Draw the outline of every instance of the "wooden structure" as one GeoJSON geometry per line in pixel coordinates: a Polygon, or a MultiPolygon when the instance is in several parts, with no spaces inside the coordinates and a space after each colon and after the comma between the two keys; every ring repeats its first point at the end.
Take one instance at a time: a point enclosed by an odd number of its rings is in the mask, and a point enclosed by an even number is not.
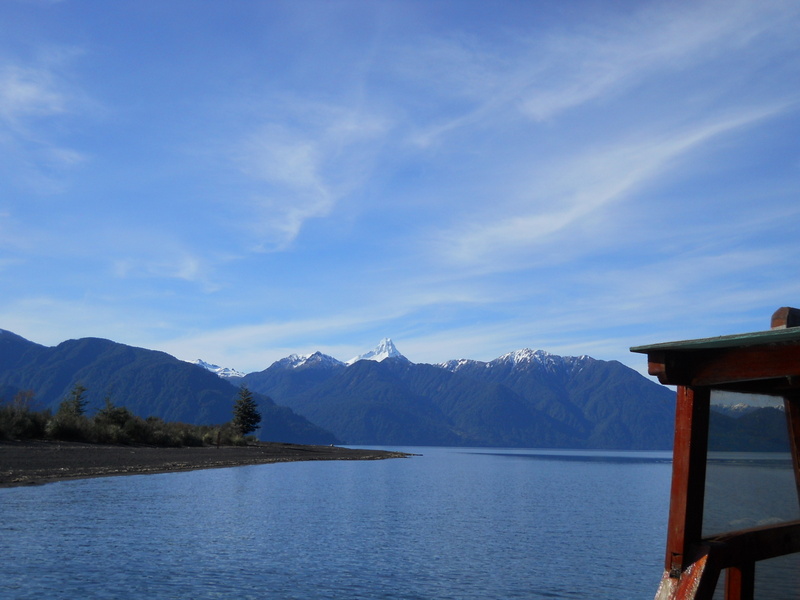
{"type": "Polygon", "coordinates": [[[677,398],[671,494],[668,526],[665,570],[655,600],[711,599],[721,573],[725,571],[725,600],[753,600],[756,562],[800,551],[800,520],[751,529],[728,532],[712,537],[702,537],[710,400],[712,389],[783,397],[797,492],[800,500],[800,310],[783,307],[772,316],[771,330],[745,334],[633,347],[630,351],[648,354],[648,372],[664,384],[677,386],[677,398]]]}

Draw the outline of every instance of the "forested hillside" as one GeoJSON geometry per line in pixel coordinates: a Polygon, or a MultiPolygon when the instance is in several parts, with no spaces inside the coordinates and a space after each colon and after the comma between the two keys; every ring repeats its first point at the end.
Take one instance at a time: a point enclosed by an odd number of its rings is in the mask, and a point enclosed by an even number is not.
{"type": "Polygon", "coordinates": [[[373,444],[377,443],[455,445],[643,449],[665,449],[671,447],[674,393],[619,363],[599,361],[587,357],[565,358],[541,352],[520,351],[487,363],[475,361],[453,361],[440,365],[414,364],[403,357],[359,361],[349,366],[331,365],[330,361],[313,365],[279,361],[264,371],[247,375],[243,380],[254,390],[265,393],[352,444],[373,444]]]}
{"type": "MultiPolygon", "coordinates": [[[[46,347],[29,341],[13,333],[0,330],[0,398],[10,399],[21,390],[32,390],[36,407],[55,409],[77,383],[86,387],[87,408],[90,413],[102,407],[107,399],[141,417],[156,416],[165,420],[197,424],[219,424],[230,420],[237,387],[201,367],[181,361],[165,353],[124,345],[106,339],[88,338],[66,341],[54,347],[46,347]]],[[[336,441],[335,436],[312,424],[286,407],[278,406],[267,396],[261,394],[256,397],[264,422],[259,436],[266,440],[302,443],[331,443],[336,441]]]]}

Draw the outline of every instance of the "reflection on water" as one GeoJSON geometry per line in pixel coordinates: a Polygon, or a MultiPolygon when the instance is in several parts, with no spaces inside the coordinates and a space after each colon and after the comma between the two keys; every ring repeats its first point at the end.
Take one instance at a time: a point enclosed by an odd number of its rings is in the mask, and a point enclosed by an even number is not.
{"type": "MultiPolygon", "coordinates": [[[[704,518],[704,535],[768,525],[800,519],[800,510],[791,459],[789,453],[710,453],[707,467],[704,518]]],[[[756,563],[756,597],[772,600],[786,600],[798,598],[800,587],[800,558],[797,554],[756,563]]],[[[722,598],[721,582],[716,597],[722,598]]]]}
{"type": "Polygon", "coordinates": [[[510,458],[564,462],[571,462],[621,464],[672,464],[672,453],[663,451],[642,451],[638,452],[624,451],[594,451],[572,450],[553,450],[506,449],[492,451],[470,450],[470,454],[490,454],[510,458]]]}
{"type": "Polygon", "coordinates": [[[800,519],[800,511],[791,459],[788,454],[777,454],[760,453],[756,454],[734,453],[714,453],[709,456],[706,479],[706,502],[704,516],[704,534],[741,529],[800,519]]]}

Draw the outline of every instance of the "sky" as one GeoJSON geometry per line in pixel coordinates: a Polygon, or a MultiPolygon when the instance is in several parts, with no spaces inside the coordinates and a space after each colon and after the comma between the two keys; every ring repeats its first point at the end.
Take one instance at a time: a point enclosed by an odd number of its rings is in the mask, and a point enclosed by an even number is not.
{"type": "Polygon", "coordinates": [[[800,3],[792,1],[557,1],[137,0],[3,0],[0,14],[0,327],[48,347],[73,338],[100,337],[253,373],[290,354],[320,351],[346,361],[389,337],[411,362],[437,363],[460,357],[487,361],[521,347],[622,362],[643,373],[647,358],[629,352],[629,346],[769,329],[770,316],[779,306],[800,306],[800,3]]]}

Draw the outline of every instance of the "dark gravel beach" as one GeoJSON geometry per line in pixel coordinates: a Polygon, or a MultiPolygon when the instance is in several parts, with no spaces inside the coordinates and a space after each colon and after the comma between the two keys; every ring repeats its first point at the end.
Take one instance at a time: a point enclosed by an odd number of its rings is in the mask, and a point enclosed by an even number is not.
{"type": "Polygon", "coordinates": [[[0,442],[0,487],[7,487],[42,484],[61,480],[120,475],[145,474],[240,466],[282,462],[317,460],[375,460],[410,456],[401,452],[345,448],[332,446],[312,446],[278,443],[262,443],[246,446],[200,447],[171,448],[93,444],[47,441],[0,442]]]}

